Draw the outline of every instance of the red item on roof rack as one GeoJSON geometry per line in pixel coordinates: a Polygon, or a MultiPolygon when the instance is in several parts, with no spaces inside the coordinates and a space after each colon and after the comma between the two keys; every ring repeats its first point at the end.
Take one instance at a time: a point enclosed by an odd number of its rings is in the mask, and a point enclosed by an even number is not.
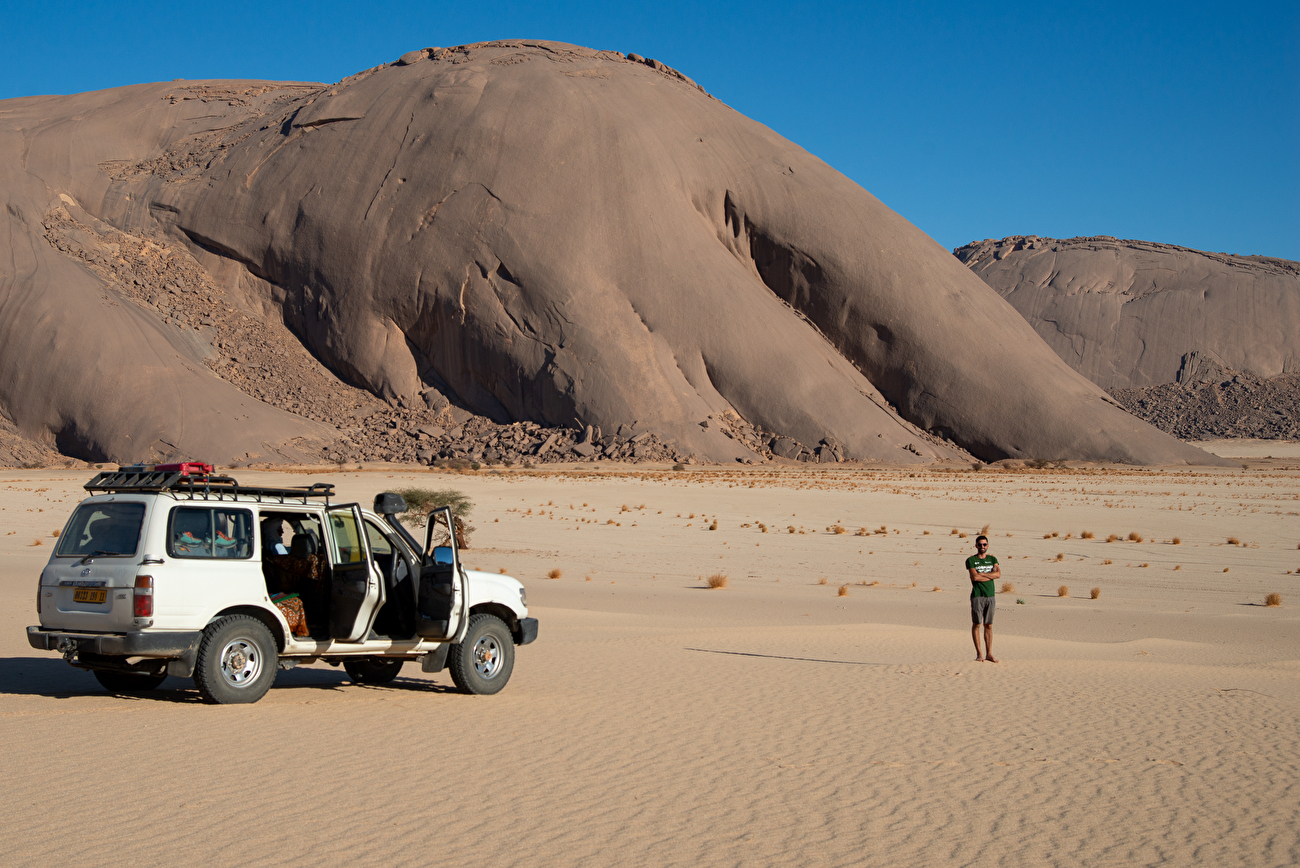
{"type": "Polygon", "coordinates": [[[182,463],[162,464],[154,466],[155,471],[174,472],[179,472],[185,475],[208,475],[212,473],[214,469],[213,465],[200,462],[180,462],[182,463]]]}

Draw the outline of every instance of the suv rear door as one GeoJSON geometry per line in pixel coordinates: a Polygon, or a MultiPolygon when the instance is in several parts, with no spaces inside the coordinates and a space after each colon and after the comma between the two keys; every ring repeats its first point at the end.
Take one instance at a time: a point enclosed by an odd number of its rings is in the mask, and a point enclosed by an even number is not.
{"type": "Polygon", "coordinates": [[[62,531],[55,550],[41,577],[40,622],[48,628],[101,632],[123,632],[133,627],[133,587],[140,563],[150,501],[144,498],[109,497],[91,498],[78,506],[62,531]]]}
{"type": "Polygon", "coordinates": [[[365,639],[383,602],[382,576],[372,563],[367,537],[364,532],[361,508],[357,503],[329,508],[327,512],[328,551],[331,565],[330,604],[330,635],[337,641],[359,642],[365,639]]]}

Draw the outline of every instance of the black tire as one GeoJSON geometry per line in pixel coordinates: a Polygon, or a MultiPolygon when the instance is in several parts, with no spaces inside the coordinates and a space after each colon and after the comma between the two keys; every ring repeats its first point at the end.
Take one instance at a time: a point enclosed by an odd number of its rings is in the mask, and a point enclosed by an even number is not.
{"type": "Polygon", "coordinates": [[[371,657],[344,660],[343,666],[350,679],[355,683],[374,685],[391,683],[398,675],[405,661],[399,658],[371,657]]]}
{"type": "Polygon", "coordinates": [[[462,693],[478,695],[492,695],[503,689],[512,674],[515,650],[512,636],[504,621],[493,615],[481,613],[471,616],[467,633],[463,642],[450,646],[447,665],[456,686],[462,693]]]}
{"type": "Polygon", "coordinates": [[[259,619],[245,615],[231,615],[219,619],[206,628],[198,649],[193,679],[204,699],[215,704],[253,703],[262,698],[274,682],[278,666],[277,646],[269,630],[259,619]]]}
{"type": "Polygon", "coordinates": [[[153,690],[160,686],[167,676],[165,672],[159,675],[138,674],[101,670],[93,670],[93,674],[97,681],[110,693],[121,694],[129,694],[142,693],[153,690]]]}

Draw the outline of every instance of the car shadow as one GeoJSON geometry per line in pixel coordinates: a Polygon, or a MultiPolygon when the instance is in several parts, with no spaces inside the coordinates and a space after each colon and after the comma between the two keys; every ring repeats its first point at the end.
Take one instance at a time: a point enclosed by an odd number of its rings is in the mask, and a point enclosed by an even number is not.
{"type": "MultiPolygon", "coordinates": [[[[0,695],[37,696],[59,699],[110,694],[89,671],[74,667],[57,658],[29,657],[0,658],[0,695]]],[[[347,686],[361,687],[365,689],[431,693],[456,693],[454,687],[419,678],[399,678],[386,685],[354,685],[342,670],[301,667],[278,672],[272,690],[334,690],[347,686]]],[[[171,676],[156,689],[136,694],[111,694],[125,700],[183,703],[202,703],[203,699],[194,686],[192,679],[171,676]]]]}

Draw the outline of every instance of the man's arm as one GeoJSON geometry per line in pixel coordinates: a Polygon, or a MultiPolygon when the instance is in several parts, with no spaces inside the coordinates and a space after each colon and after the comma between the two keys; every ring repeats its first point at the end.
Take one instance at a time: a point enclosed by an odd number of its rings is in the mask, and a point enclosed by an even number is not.
{"type": "Polygon", "coordinates": [[[974,568],[968,568],[969,577],[971,582],[974,583],[999,579],[1001,576],[1000,565],[994,565],[990,572],[981,574],[974,568]]]}

